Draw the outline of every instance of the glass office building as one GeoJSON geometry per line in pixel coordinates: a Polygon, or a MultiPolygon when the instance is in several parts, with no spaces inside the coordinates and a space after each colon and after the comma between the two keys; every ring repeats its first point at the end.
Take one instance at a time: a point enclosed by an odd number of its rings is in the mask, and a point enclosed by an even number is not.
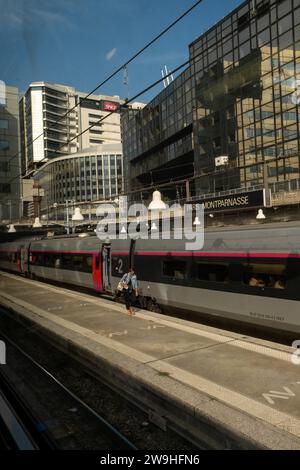
{"type": "Polygon", "coordinates": [[[169,178],[171,170],[176,177],[184,174],[193,175],[193,88],[190,68],[188,68],[146,106],[140,111],[129,109],[121,113],[121,124],[123,151],[126,156],[124,160],[125,188],[126,192],[147,186],[153,183],[161,183],[169,178]]]}
{"type": "Polygon", "coordinates": [[[128,136],[124,141],[124,159],[129,162],[128,170],[129,185],[132,190],[146,183],[155,183],[158,175],[164,175],[160,180],[165,180],[167,175],[175,181],[188,177],[193,171],[192,196],[240,188],[245,189],[257,186],[273,185],[273,189],[285,181],[299,181],[300,61],[300,0],[274,0],[252,1],[248,0],[189,45],[190,57],[190,66],[165,90],[156,97],[143,111],[132,117],[122,118],[128,136]],[[219,166],[216,159],[222,156],[226,157],[219,166]]]}

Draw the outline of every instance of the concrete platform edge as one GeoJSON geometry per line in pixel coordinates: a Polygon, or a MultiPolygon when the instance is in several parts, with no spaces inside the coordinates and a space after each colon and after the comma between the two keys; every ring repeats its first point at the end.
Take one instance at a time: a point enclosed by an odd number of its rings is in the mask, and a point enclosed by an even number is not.
{"type": "Polygon", "coordinates": [[[147,412],[153,412],[167,422],[167,426],[175,430],[201,447],[213,449],[300,449],[300,440],[295,437],[227,405],[167,376],[161,376],[153,369],[106,347],[81,336],[81,335],[53,322],[40,317],[17,303],[10,301],[0,296],[0,304],[25,320],[31,325],[38,326],[38,330],[50,341],[62,350],[68,353],[88,367],[91,372],[132,402],[147,412]]]}

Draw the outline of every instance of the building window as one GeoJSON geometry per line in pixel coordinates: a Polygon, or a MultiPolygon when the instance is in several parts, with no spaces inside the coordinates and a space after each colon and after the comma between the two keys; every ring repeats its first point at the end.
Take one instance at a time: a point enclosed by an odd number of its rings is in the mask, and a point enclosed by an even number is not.
{"type": "Polygon", "coordinates": [[[10,193],[11,191],[11,185],[7,183],[0,183],[0,193],[10,193]]]}
{"type": "Polygon", "coordinates": [[[90,130],[90,133],[93,134],[101,135],[103,132],[104,131],[98,130],[90,130]]]}
{"type": "Polygon", "coordinates": [[[8,172],[9,170],[9,163],[7,162],[0,162],[0,171],[3,172],[8,172]]]}
{"type": "Polygon", "coordinates": [[[8,150],[9,148],[9,142],[5,140],[0,140],[0,150],[8,150]]]}
{"type": "Polygon", "coordinates": [[[8,129],[9,126],[8,121],[7,119],[0,119],[0,129],[8,129]]]}

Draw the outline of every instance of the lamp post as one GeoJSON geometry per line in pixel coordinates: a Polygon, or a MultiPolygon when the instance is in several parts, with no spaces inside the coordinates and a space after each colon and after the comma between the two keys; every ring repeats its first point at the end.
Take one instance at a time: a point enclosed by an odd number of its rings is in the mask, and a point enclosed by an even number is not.
{"type": "Polygon", "coordinates": [[[55,203],[54,202],[53,207],[55,210],[55,216],[56,224],[58,220],[57,209],[58,205],[59,204],[55,203]]]}
{"type": "Polygon", "coordinates": [[[67,233],[69,236],[70,232],[69,217],[69,203],[74,203],[74,200],[67,200],[65,201],[66,207],[66,227],[67,233]]]}
{"type": "Polygon", "coordinates": [[[8,201],[9,207],[9,215],[10,225],[12,222],[12,201],[10,200],[8,201]]]}
{"type": "Polygon", "coordinates": [[[40,221],[39,217],[36,217],[34,223],[32,227],[35,228],[41,228],[42,226],[41,222],[40,221]]]}
{"type": "Polygon", "coordinates": [[[196,226],[201,226],[201,223],[198,216],[196,216],[193,223],[193,226],[198,227],[196,226]]]}
{"type": "Polygon", "coordinates": [[[20,197],[20,201],[19,214],[19,220],[21,221],[23,219],[24,213],[24,204],[23,197],[20,197]]]}
{"type": "Polygon", "coordinates": [[[266,161],[264,161],[263,166],[263,181],[265,196],[265,202],[266,206],[270,206],[271,204],[270,192],[269,187],[269,178],[268,165],[266,161]]]}
{"type": "Polygon", "coordinates": [[[74,225],[73,228],[75,233],[75,222],[80,222],[84,220],[84,216],[82,215],[79,207],[76,207],[74,211],[74,213],[72,217],[72,221],[74,225]]]}
{"type": "Polygon", "coordinates": [[[16,230],[13,224],[10,224],[8,229],[8,233],[16,233],[16,230]]]}
{"type": "Polygon", "coordinates": [[[157,190],[155,191],[154,191],[152,196],[152,200],[149,206],[149,210],[152,211],[161,211],[166,209],[167,208],[166,204],[162,201],[161,197],[161,193],[157,190]]]}
{"type": "Polygon", "coordinates": [[[150,203],[148,208],[151,212],[151,220],[152,224],[151,227],[151,231],[157,232],[157,228],[154,217],[156,216],[159,223],[159,213],[167,209],[167,205],[162,201],[160,191],[157,190],[153,192],[152,199],[151,203],[150,203]]]}
{"type": "Polygon", "coordinates": [[[266,218],[266,217],[262,209],[260,209],[259,208],[258,213],[256,217],[257,220],[265,220],[266,218]]]}

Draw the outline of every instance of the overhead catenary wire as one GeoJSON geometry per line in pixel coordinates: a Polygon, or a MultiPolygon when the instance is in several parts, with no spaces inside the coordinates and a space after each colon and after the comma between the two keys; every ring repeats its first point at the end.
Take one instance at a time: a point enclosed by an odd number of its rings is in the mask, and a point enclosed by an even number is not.
{"type": "MultiPolygon", "coordinates": [[[[79,134],[78,134],[68,141],[63,143],[61,146],[62,147],[68,143],[76,139],[85,132],[97,125],[101,122],[109,117],[109,116],[113,114],[112,112],[105,116],[98,121],[97,121],[90,126],[79,134]]],[[[163,79],[159,79],[151,85],[142,91],[138,94],[126,101],[128,104],[140,96],[159,84],[163,79]]],[[[267,163],[263,160],[257,162],[245,165],[237,166],[236,165],[235,169],[240,170],[257,165],[267,163]]],[[[189,60],[185,62],[179,66],[168,75],[170,75],[177,71],[177,70],[182,68],[186,65],[191,64],[196,58],[203,53],[200,53],[189,60]]],[[[274,162],[288,158],[289,158],[295,155],[285,155],[280,157],[268,160],[267,164],[274,162]]],[[[209,176],[210,174],[214,174],[214,172],[206,173],[196,174],[191,178],[196,178],[200,177],[209,176]]],[[[162,172],[167,169],[161,168],[163,169],[152,170],[155,172],[162,172]]],[[[19,177],[21,175],[16,175],[11,181],[19,177]]],[[[137,192],[140,190],[136,190],[133,192],[137,192]]],[[[53,152],[57,154],[57,151],[53,152]]],[[[173,168],[169,167],[168,169],[173,168]]]]}
{"type": "MultiPolygon", "coordinates": [[[[86,95],[83,99],[87,99],[100,88],[108,82],[131,63],[144,52],[161,38],[177,24],[196,8],[204,0],[197,0],[191,7],[186,10],[177,18],[170,24],[145,45],[129,59],[124,63],[120,66],[105,79],[98,84],[95,88],[86,95]]],[[[59,119],[54,122],[54,124],[57,124],[69,114],[77,108],[80,101],[76,105],[71,108],[63,115],[59,119]]],[[[26,144],[25,148],[29,148],[35,141],[44,135],[44,131],[27,144],[26,144]]],[[[21,155],[21,151],[18,151],[9,161],[15,158],[19,155],[21,155]]],[[[42,162],[45,158],[41,160],[42,162]]]]}
{"type": "MultiPolygon", "coordinates": [[[[62,147],[76,139],[92,128],[99,125],[103,121],[112,115],[115,111],[112,111],[98,120],[70,139],[62,144],[54,153],[55,153],[62,147]]],[[[163,78],[160,78],[132,97],[126,101],[125,105],[134,101],[139,97],[143,95],[162,82],[163,78]]],[[[168,75],[175,73],[190,63],[190,59],[181,64],[172,71],[168,75]]],[[[8,181],[10,183],[21,176],[22,176],[22,172],[8,181]]],[[[51,160],[51,157],[46,160],[51,160]]],[[[76,153],[72,154],[76,156],[76,153]]]]}
{"type": "MultiPolygon", "coordinates": [[[[75,136],[62,144],[54,153],[55,154],[62,147],[76,139],[94,127],[99,125],[103,121],[112,115],[115,112],[113,111],[102,117],[100,120],[95,122],[75,136]]],[[[163,81],[166,77],[160,78],[126,101],[125,105],[135,100],[155,87],[163,81]]],[[[167,77],[170,76],[186,66],[191,64],[196,61],[198,57],[202,55],[202,52],[201,52],[184,62],[168,73],[167,77]]],[[[254,163],[241,165],[234,168],[238,169],[245,169],[252,166],[266,163],[263,159],[254,163]]],[[[298,154],[292,155],[281,155],[280,157],[276,157],[272,159],[269,159],[267,163],[270,163],[289,158],[298,154]]],[[[23,174],[18,174],[7,182],[10,183],[21,176],[23,174]]],[[[199,175],[197,176],[203,176],[213,174],[212,172],[199,175]]],[[[50,156],[45,163],[51,163],[51,158],[50,156]]],[[[46,174],[47,170],[43,170],[46,174]]],[[[158,171],[165,171],[162,169],[158,171]]],[[[76,153],[72,154],[76,156],[76,153]]],[[[50,174],[52,172],[48,172],[50,174]]]]}

